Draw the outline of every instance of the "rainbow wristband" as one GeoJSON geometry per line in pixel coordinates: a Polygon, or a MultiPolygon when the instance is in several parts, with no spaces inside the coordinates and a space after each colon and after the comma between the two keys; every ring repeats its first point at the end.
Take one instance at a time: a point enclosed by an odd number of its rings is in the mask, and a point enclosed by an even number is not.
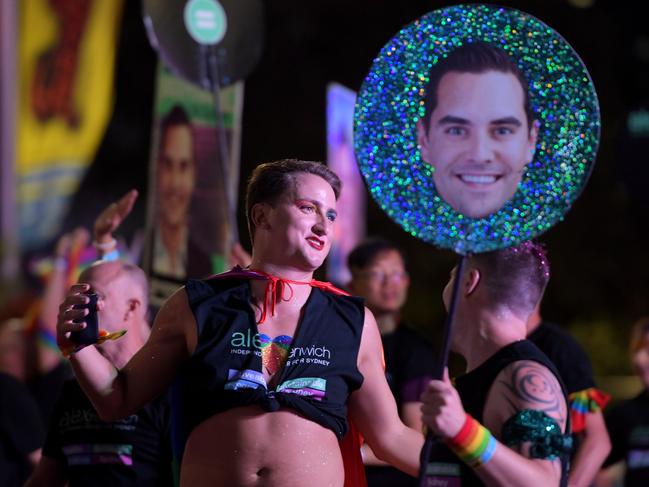
{"type": "Polygon", "coordinates": [[[120,338],[126,334],[127,330],[125,329],[110,333],[105,330],[100,329],[98,333],[98,338],[95,343],[91,344],[76,345],[72,344],[67,347],[59,347],[60,350],[63,356],[69,359],[73,355],[83,349],[91,345],[97,345],[109,340],[116,340],[120,338]]]}
{"type": "Polygon", "coordinates": [[[497,442],[488,429],[483,426],[468,414],[466,414],[465,422],[459,433],[454,437],[447,441],[448,445],[460,459],[473,468],[477,468],[489,462],[492,458],[496,450],[497,442]]]}
{"type": "Polygon", "coordinates": [[[56,336],[48,330],[41,328],[39,328],[37,332],[37,336],[40,343],[49,348],[53,350],[57,350],[59,349],[58,345],[56,341],[56,336]]]}

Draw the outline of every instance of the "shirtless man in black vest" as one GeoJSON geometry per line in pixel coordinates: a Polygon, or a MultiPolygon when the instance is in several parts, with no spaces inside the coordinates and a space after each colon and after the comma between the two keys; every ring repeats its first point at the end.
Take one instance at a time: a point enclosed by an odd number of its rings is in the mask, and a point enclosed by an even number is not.
{"type": "Polygon", "coordinates": [[[569,432],[567,397],[555,368],[547,357],[534,345],[526,339],[526,321],[541,297],[549,277],[549,264],[541,246],[528,242],[516,247],[467,257],[464,273],[458,276],[455,269],[443,294],[444,302],[448,308],[455,279],[460,279],[452,348],[467,360],[467,373],[457,378],[454,386],[446,376],[444,380],[432,381],[423,395],[423,420],[447,445],[436,450],[436,455],[429,459],[429,470],[445,477],[460,477],[461,485],[520,486],[552,486],[565,485],[569,445],[565,433],[569,432]]]}
{"type": "MultiPolygon", "coordinates": [[[[127,365],[119,370],[91,345],[75,353],[70,359],[79,382],[103,419],[122,418],[163,392],[180,375],[205,391],[197,408],[212,402],[212,412],[203,407],[201,422],[189,429],[180,471],[182,485],[283,486],[342,486],[346,480],[339,441],[346,428],[345,409],[377,456],[414,476],[418,469],[423,436],[402,424],[382,368],[380,335],[373,317],[356,298],[340,295],[329,286],[312,281],[314,271],[322,264],[330,249],[340,185],[337,176],[320,163],[286,160],[257,166],[248,185],[246,208],[253,247],[251,270],[240,269],[225,279],[192,282],[172,295],[158,313],[149,340],[127,365]],[[354,355],[339,353],[324,344],[336,336],[346,337],[340,350],[354,350],[354,355]],[[183,369],[204,372],[211,368],[217,372],[182,376],[183,369]],[[220,347],[225,351],[218,361],[210,361],[212,352],[220,347]],[[308,364],[309,376],[293,377],[308,364]],[[304,337],[318,335],[316,342],[303,343],[304,337]]],[[[86,314],[71,307],[85,302],[86,285],[74,288],[62,306],[58,324],[58,343],[69,346],[69,333],[84,326],[75,322],[86,314]]]]}

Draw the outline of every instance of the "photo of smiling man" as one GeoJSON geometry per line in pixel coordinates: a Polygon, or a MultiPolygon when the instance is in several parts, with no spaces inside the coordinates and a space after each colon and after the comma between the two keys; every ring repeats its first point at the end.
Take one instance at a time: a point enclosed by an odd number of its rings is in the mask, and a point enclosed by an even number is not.
{"type": "Polygon", "coordinates": [[[157,187],[158,195],[157,202],[158,230],[155,241],[154,250],[153,268],[156,273],[181,279],[186,277],[188,226],[189,209],[196,182],[196,166],[192,128],[188,115],[180,105],[175,105],[162,120],[160,142],[157,165],[157,187]]]}
{"type": "Polygon", "coordinates": [[[539,122],[534,119],[525,77],[511,57],[498,47],[482,42],[464,44],[431,67],[426,93],[424,118],[417,123],[417,141],[422,160],[432,167],[434,184],[439,196],[455,210],[470,218],[482,218],[497,212],[514,196],[528,164],[533,161],[539,126],[539,122]]]}
{"type": "Polygon", "coordinates": [[[207,276],[214,272],[212,255],[223,253],[219,244],[224,218],[219,210],[223,206],[214,195],[218,190],[218,176],[214,174],[213,159],[216,147],[214,133],[214,128],[202,125],[190,117],[191,106],[174,103],[160,120],[158,149],[155,158],[155,192],[150,268],[155,276],[178,283],[190,278],[207,276]],[[201,185],[213,185],[216,190],[201,189],[201,185]],[[211,213],[210,218],[206,219],[205,213],[211,213]]]}

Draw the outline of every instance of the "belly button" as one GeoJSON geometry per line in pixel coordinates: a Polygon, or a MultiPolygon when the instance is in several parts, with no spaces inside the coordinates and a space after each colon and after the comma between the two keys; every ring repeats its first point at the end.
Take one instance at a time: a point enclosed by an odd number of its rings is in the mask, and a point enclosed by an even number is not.
{"type": "Polygon", "coordinates": [[[263,477],[267,476],[270,472],[270,470],[266,467],[264,467],[257,471],[257,476],[259,477],[263,477]]]}

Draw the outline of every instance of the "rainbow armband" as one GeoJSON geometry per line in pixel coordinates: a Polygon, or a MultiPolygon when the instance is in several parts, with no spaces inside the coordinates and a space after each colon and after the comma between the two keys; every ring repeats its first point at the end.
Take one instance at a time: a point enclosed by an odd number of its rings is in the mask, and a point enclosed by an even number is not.
{"type": "Polygon", "coordinates": [[[580,433],[585,429],[586,419],[586,415],[590,413],[601,412],[609,401],[611,396],[593,387],[574,392],[569,395],[569,399],[572,427],[572,433],[580,433]]]}
{"type": "Polygon", "coordinates": [[[447,444],[460,459],[473,468],[477,468],[489,462],[492,458],[496,450],[497,442],[489,430],[482,425],[468,414],[466,414],[465,422],[463,426],[456,436],[447,441],[447,444]]]}

